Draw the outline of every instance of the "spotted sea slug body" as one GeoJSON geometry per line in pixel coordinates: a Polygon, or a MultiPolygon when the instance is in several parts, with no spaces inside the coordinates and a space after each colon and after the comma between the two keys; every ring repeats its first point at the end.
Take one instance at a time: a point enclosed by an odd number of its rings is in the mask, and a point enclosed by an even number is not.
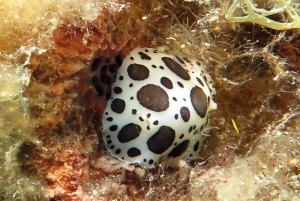
{"type": "Polygon", "coordinates": [[[115,157],[127,163],[135,163],[148,168],[152,168],[162,161],[176,162],[180,159],[189,161],[198,157],[199,153],[204,137],[201,133],[208,121],[208,115],[210,111],[216,109],[218,105],[212,100],[215,94],[215,90],[212,86],[212,81],[210,76],[206,72],[201,62],[164,54],[150,48],[137,48],[130,53],[124,60],[122,65],[117,73],[116,81],[112,87],[112,95],[109,100],[102,119],[103,127],[103,140],[108,151],[115,157]]]}

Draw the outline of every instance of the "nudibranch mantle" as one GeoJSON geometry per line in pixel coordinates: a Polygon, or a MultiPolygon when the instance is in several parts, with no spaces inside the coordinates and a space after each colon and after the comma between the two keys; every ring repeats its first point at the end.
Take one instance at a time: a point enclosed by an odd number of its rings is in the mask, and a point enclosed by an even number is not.
{"type": "Polygon", "coordinates": [[[203,63],[193,59],[189,59],[168,55],[151,48],[136,48],[125,58],[122,65],[116,75],[116,81],[112,86],[112,95],[108,102],[102,118],[103,130],[103,138],[105,146],[111,155],[126,163],[132,164],[133,163],[149,168],[154,168],[159,162],[166,161],[172,162],[180,160],[189,161],[198,157],[199,153],[204,137],[201,133],[208,121],[209,112],[217,108],[217,104],[212,100],[216,92],[212,85],[212,79],[205,69],[203,63]]]}

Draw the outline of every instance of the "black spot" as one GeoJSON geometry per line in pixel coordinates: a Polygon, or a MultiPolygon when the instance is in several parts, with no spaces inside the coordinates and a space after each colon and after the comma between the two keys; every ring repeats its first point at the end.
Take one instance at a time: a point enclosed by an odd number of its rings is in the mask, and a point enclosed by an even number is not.
{"type": "Polygon", "coordinates": [[[133,87],[133,83],[131,83],[130,82],[129,87],[133,87]]]}
{"type": "MultiPolygon", "coordinates": [[[[107,94],[105,95],[107,100],[111,97],[111,92],[107,92],[109,93],[105,93],[107,94]]],[[[112,99],[113,99],[113,98],[112,97],[112,99]]]]}
{"type": "Polygon", "coordinates": [[[150,130],[150,126],[147,126],[146,129],[149,130],[150,130]]]}
{"type": "Polygon", "coordinates": [[[100,56],[99,58],[95,58],[92,63],[91,66],[92,71],[96,71],[99,67],[101,63],[101,59],[102,60],[100,56]]]}
{"type": "Polygon", "coordinates": [[[198,132],[198,130],[195,130],[193,134],[194,135],[196,135],[198,132]]]}
{"type": "Polygon", "coordinates": [[[128,74],[131,79],[140,81],[143,80],[147,79],[149,76],[149,72],[150,74],[149,70],[146,66],[138,64],[130,64],[127,69],[128,74]]]}
{"type": "Polygon", "coordinates": [[[126,125],[122,127],[122,128],[119,132],[117,136],[118,140],[122,143],[125,143],[130,141],[136,138],[140,135],[141,131],[141,127],[139,125],[131,123],[130,123],[126,125]]]}
{"type": "Polygon", "coordinates": [[[144,86],[137,92],[137,98],[140,104],[146,108],[153,111],[160,112],[166,110],[169,106],[169,98],[167,93],[160,87],[156,85],[150,84],[148,84],[144,86]]]}
{"type": "Polygon", "coordinates": [[[197,141],[194,145],[193,150],[196,151],[199,149],[199,141],[197,141]]]}
{"type": "Polygon", "coordinates": [[[206,119],[205,126],[207,126],[208,122],[208,116],[206,119]]]}
{"type": "Polygon", "coordinates": [[[182,139],[184,136],[184,134],[181,134],[179,138],[180,139],[182,139]]]}
{"type": "Polygon", "coordinates": [[[177,84],[182,88],[184,88],[184,85],[180,82],[178,80],[177,84]]]}
{"type": "Polygon", "coordinates": [[[199,66],[200,66],[200,62],[198,61],[195,63],[199,66]]]}
{"type": "Polygon", "coordinates": [[[187,149],[189,144],[189,140],[185,140],[174,148],[173,149],[168,155],[168,157],[172,158],[173,157],[177,157],[183,154],[187,149]]]}
{"type": "Polygon", "coordinates": [[[197,77],[196,76],[197,81],[204,87],[204,85],[202,81],[202,80],[197,77]]]}
{"type": "Polygon", "coordinates": [[[134,148],[130,148],[127,152],[127,155],[130,157],[135,157],[141,154],[141,152],[138,148],[132,147],[134,148]]]}
{"type": "Polygon", "coordinates": [[[163,70],[165,68],[163,66],[159,66],[159,68],[163,70]]]}
{"type": "Polygon", "coordinates": [[[115,152],[115,154],[120,154],[121,153],[121,149],[117,149],[115,152]]]}
{"type": "Polygon", "coordinates": [[[184,57],[183,56],[183,60],[189,63],[190,63],[190,60],[188,58],[184,57]]]}
{"type": "Polygon", "coordinates": [[[151,114],[149,112],[147,115],[147,118],[150,118],[151,116],[151,114]]]}
{"type": "Polygon", "coordinates": [[[175,56],[176,58],[181,64],[185,65],[184,61],[179,57],[177,56],[175,56]]]}
{"type": "Polygon", "coordinates": [[[152,65],[153,68],[157,68],[157,66],[156,65],[152,65]]]}
{"type": "Polygon", "coordinates": [[[108,67],[107,65],[103,65],[101,68],[100,73],[100,78],[101,82],[107,85],[111,84],[113,82],[111,78],[111,76],[107,76],[108,67]]]}
{"type": "Polygon", "coordinates": [[[207,103],[209,106],[210,102],[210,97],[208,95],[208,99],[207,103]]]}
{"type": "Polygon", "coordinates": [[[184,122],[188,122],[190,118],[190,112],[188,108],[186,107],[182,107],[180,110],[181,118],[182,118],[184,122]]]}
{"type": "Polygon", "coordinates": [[[114,73],[117,72],[118,68],[119,70],[119,66],[115,64],[111,64],[110,66],[109,64],[109,71],[110,73],[114,73]]]}
{"type": "Polygon", "coordinates": [[[149,165],[150,165],[154,163],[153,159],[151,159],[150,161],[149,159],[149,163],[148,161],[149,165]]]}
{"type": "Polygon", "coordinates": [[[145,49],[145,52],[149,52],[148,49],[145,49]]]}
{"type": "Polygon", "coordinates": [[[172,89],[173,88],[173,84],[171,80],[170,79],[166,77],[162,77],[160,81],[162,85],[169,89],[172,89]]]}
{"type": "Polygon", "coordinates": [[[158,119],[157,121],[156,119],[153,123],[154,125],[158,125],[159,123],[158,119]]]}
{"type": "Polygon", "coordinates": [[[162,60],[170,70],[176,74],[176,75],[185,80],[190,80],[190,76],[189,75],[186,71],[182,66],[172,59],[167,57],[162,57],[162,60]]]}
{"type": "Polygon", "coordinates": [[[174,118],[177,120],[178,118],[178,114],[175,114],[174,118]]]}
{"type": "Polygon", "coordinates": [[[157,50],[153,50],[153,53],[157,53],[158,51],[157,50]]]}
{"type": "Polygon", "coordinates": [[[142,160],[145,162],[148,160],[144,159],[142,160]]]}
{"type": "Polygon", "coordinates": [[[113,125],[109,127],[109,130],[112,131],[112,132],[117,130],[118,128],[118,126],[117,125],[113,125]]]}
{"type": "Polygon", "coordinates": [[[107,144],[111,144],[112,142],[113,141],[109,140],[108,139],[107,144]]]}
{"type": "Polygon", "coordinates": [[[134,98],[135,97],[130,97],[130,100],[133,100],[134,98]]]}
{"type": "Polygon", "coordinates": [[[119,114],[123,112],[125,108],[125,101],[121,99],[115,99],[112,101],[111,108],[113,112],[114,110],[114,112],[119,114]]]}
{"type": "Polygon", "coordinates": [[[114,87],[113,91],[114,89],[114,93],[119,94],[123,93],[122,92],[122,88],[118,87],[114,87]]]}
{"type": "Polygon", "coordinates": [[[137,110],[136,109],[132,109],[132,113],[133,115],[137,114],[137,110]]]}
{"type": "Polygon", "coordinates": [[[176,97],[172,97],[173,100],[176,101],[177,101],[176,97]]]}
{"type": "Polygon", "coordinates": [[[187,99],[183,98],[184,101],[187,101],[185,100],[187,99]]]}
{"type": "Polygon", "coordinates": [[[132,60],[134,60],[134,58],[132,57],[129,58],[132,60]]]}
{"type": "Polygon", "coordinates": [[[140,115],[139,119],[140,121],[144,121],[144,120],[140,115]]]}
{"type": "Polygon", "coordinates": [[[109,149],[114,149],[116,147],[113,145],[109,147],[111,148],[109,149]]]}
{"type": "Polygon", "coordinates": [[[204,127],[203,124],[202,126],[201,124],[200,131],[202,131],[204,127]]]}
{"type": "Polygon", "coordinates": [[[189,130],[189,134],[193,129],[193,128],[194,127],[190,126],[189,130]]]}
{"type": "Polygon", "coordinates": [[[96,91],[98,96],[104,96],[105,92],[105,91],[101,83],[99,78],[95,76],[93,76],[92,79],[92,83],[95,88],[96,91]]]}
{"type": "Polygon", "coordinates": [[[119,76],[119,80],[121,80],[121,81],[125,78],[123,76],[119,76]]]}
{"type": "Polygon", "coordinates": [[[202,118],[204,118],[206,114],[207,108],[207,99],[206,95],[201,88],[200,88],[196,86],[191,90],[190,96],[192,103],[193,106],[197,114],[202,118]]]}
{"type": "Polygon", "coordinates": [[[146,54],[142,52],[138,52],[141,58],[141,59],[150,60],[151,60],[151,57],[146,54]]]}
{"type": "Polygon", "coordinates": [[[156,154],[161,154],[164,152],[172,145],[175,138],[175,132],[171,127],[165,126],[161,126],[158,131],[148,139],[147,144],[149,150],[156,154]]]}
{"type": "Polygon", "coordinates": [[[194,155],[191,153],[190,152],[189,157],[192,157],[194,155]]]}
{"type": "Polygon", "coordinates": [[[108,135],[107,134],[106,138],[110,138],[112,136],[108,135]]]}
{"type": "Polygon", "coordinates": [[[112,117],[108,117],[106,120],[111,122],[112,120],[113,122],[113,118],[112,117]]]}
{"type": "Polygon", "coordinates": [[[115,58],[115,61],[118,66],[121,66],[123,62],[122,56],[118,54],[115,58]]]}

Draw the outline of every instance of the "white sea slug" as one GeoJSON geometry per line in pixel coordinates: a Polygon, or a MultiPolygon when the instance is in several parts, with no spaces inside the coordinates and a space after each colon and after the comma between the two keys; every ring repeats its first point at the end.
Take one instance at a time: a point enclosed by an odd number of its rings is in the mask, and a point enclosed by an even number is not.
{"type": "Polygon", "coordinates": [[[149,168],[155,167],[159,162],[166,161],[172,162],[180,160],[184,160],[189,161],[198,157],[199,153],[204,137],[201,133],[208,121],[208,115],[210,111],[216,109],[218,105],[212,100],[215,94],[215,90],[212,86],[212,81],[210,76],[206,72],[202,64],[195,60],[190,60],[176,56],[167,55],[150,48],[137,48],[130,53],[124,60],[122,65],[117,72],[116,82],[112,86],[112,95],[109,100],[102,119],[103,127],[103,138],[105,146],[111,155],[126,163],[137,164],[149,168]]]}

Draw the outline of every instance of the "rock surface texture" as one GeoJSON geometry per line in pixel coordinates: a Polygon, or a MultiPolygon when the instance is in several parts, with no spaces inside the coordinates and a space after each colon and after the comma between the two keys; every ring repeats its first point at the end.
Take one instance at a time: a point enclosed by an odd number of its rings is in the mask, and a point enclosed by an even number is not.
{"type": "MultiPolygon", "coordinates": [[[[52,0],[31,1],[1,1],[0,54],[0,200],[8,201],[17,200],[31,201],[88,200],[206,200],[230,201],[251,200],[261,201],[272,200],[299,200],[300,180],[300,131],[299,64],[300,30],[292,29],[299,21],[299,2],[273,1],[257,0],[253,6],[249,0],[233,1],[233,6],[224,1],[162,0],[141,1],[135,0],[52,0]],[[176,167],[169,167],[167,162],[160,161],[152,170],[137,165],[125,163],[111,156],[105,147],[107,135],[102,120],[106,108],[116,99],[109,100],[121,91],[114,84],[119,78],[117,72],[125,58],[137,47],[153,48],[160,52],[201,61],[213,82],[212,86],[216,91],[213,100],[219,107],[210,113],[210,123],[202,130],[205,137],[198,157],[176,161],[176,167]],[[239,22],[248,8],[252,9],[250,21],[239,22]],[[255,18],[262,13],[264,18],[255,18]]],[[[174,110],[178,112],[178,118],[183,122],[188,119],[187,110],[174,104],[174,110]]],[[[175,78],[162,79],[162,89],[167,90],[171,85],[180,87],[175,78]]],[[[153,107],[141,98],[152,94],[142,93],[135,97],[147,108],[153,107]]],[[[184,90],[174,96],[178,102],[182,94],[188,92],[184,90]]],[[[195,72],[201,70],[196,64],[190,68],[195,72]]],[[[168,78],[163,71],[156,76],[168,78]]],[[[155,110],[164,110],[163,105],[155,110]]],[[[128,154],[137,154],[136,149],[128,154]]],[[[193,110],[186,106],[191,114],[193,110]]],[[[177,143],[181,143],[179,134],[177,143]]],[[[202,126],[202,121],[196,127],[202,126]]]]}

